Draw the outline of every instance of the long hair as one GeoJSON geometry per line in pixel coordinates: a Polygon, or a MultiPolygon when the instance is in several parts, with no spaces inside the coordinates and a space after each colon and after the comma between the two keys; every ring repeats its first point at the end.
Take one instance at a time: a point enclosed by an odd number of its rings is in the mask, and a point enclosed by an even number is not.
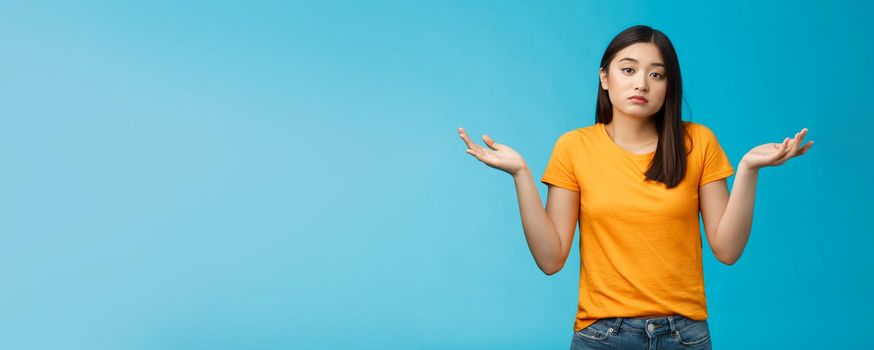
{"type": "MultiPolygon", "coordinates": [[[[661,109],[653,115],[659,137],[657,149],[649,168],[646,173],[646,179],[664,183],[669,188],[676,187],[684,178],[686,171],[686,151],[684,142],[685,130],[681,115],[682,89],[682,81],[678,59],[674,48],[668,37],[660,31],[644,25],[638,25],[629,28],[618,34],[608,45],[600,63],[600,68],[609,73],[609,65],[617,53],[624,48],[636,43],[652,43],[656,45],[661,54],[665,64],[666,90],[665,100],[661,109]]],[[[609,124],[613,118],[613,106],[609,98],[608,91],[603,89],[599,80],[596,113],[596,123],[609,124]]]]}

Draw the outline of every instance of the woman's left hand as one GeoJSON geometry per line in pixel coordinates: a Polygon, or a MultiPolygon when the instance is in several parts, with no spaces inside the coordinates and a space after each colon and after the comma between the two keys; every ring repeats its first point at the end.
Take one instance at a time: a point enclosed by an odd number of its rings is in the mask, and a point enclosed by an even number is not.
{"type": "Polygon", "coordinates": [[[769,143],[757,146],[749,151],[740,162],[752,169],[757,169],[770,166],[775,166],[783,164],[791,158],[805,154],[813,146],[813,141],[810,141],[802,147],[800,146],[808,130],[804,128],[791,139],[787,138],[781,143],[769,143]]]}

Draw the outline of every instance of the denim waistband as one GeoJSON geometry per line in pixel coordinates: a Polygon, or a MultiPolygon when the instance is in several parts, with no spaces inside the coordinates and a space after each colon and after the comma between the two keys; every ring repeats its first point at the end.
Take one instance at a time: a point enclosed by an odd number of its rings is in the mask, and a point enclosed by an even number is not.
{"type": "Polygon", "coordinates": [[[698,320],[693,320],[680,315],[673,315],[661,317],[646,317],[630,318],[616,317],[599,319],[598,322],[610,327],[614,333],[625,332],[654,335],[677,332],[696,322],[702,322],[698,320]]]}

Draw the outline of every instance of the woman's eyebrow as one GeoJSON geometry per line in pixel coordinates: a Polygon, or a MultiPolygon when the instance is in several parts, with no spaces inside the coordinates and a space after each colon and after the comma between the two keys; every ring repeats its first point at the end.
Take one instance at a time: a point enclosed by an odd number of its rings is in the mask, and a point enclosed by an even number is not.
{"type": "MultiPolygon", "coordinates": [[[[621,59],[620,58],[619,62],[627,60],[636,63],[638,63],[639,62],[635,59],[628,57],[626,57],[621,59]]],[[[651,66],[657,66],[664,67],[664,64],[659,62],[654,62],[656,63],[652,63],[651,66]]]]}

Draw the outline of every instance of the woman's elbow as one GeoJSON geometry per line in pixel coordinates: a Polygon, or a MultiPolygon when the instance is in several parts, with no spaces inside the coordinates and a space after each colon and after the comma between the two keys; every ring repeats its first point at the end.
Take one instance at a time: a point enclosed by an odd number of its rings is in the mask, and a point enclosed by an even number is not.
{"type": "Polygon", "coordinates": [[[546,275],[549,276],[553,275],[558,272],[563,268],[563,264],[556,264],[558,265],[548,266],[540,266],[541,271],[546,275]]]}
{"type": "Polygon", "coordinates": [[[737,257],[717,257],[717,260],[726,265],[729,266],[733,265],[739,260],[740,256],[735,256],[737,257]]]}

